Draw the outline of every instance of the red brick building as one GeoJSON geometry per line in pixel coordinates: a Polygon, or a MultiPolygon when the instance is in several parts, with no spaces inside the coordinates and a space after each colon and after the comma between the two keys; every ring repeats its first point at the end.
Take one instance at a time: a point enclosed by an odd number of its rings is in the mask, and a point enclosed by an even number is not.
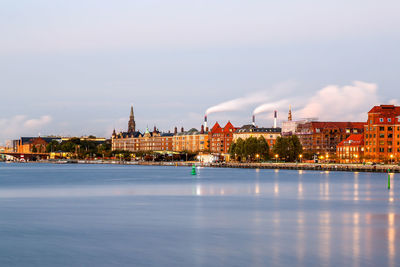
{"type": "Polygon", "coordinates": [[[364,159],[364,135],[362,134],[352,134],[345,140],[339,143],[336,150],[337,161],[341,163],[358,163],[363,161],[364,159]]]}
{"type": "Polygon", "coordinates": [[[229,148],[233,140],[233,135],[235,131],[239,129],[240,128],[234,127],[228,120],[228,122],[223,128],[216,122],[215,124],[209,132],[209,136],[210,148],[211,153],[224,154],[228,153],[229,148]]]}
{"type": "Polygon", "coordinates": [[[309,152],[317,154],[327,154],[331,156],[336,155],[336,148],[339,143],[346,139],[352,134],[362,134],[364,130],[365,123],[361,122],[326,122],[313,121],[309,122],[306,122],[298,125],[295,133],[299,138],[305,152],[309,152]]]}
{"type": "Polygon", "coordinates": [[[365,156],[366,160],[374,161],[387,162],[393,161],[394,162],[398,162],[400,158],[400,106],[388,105],[380,105],[372,108],[368,113],[368,121],[365,127],[364,135],[365,143],[365,156]]]}

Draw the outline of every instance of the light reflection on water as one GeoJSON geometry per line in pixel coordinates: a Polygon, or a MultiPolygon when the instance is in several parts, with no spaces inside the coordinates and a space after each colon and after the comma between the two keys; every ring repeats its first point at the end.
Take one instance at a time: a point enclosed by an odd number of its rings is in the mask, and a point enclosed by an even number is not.
{"type": "Polygon", "coordinates": [[[41,165],[21,168],[17,166],[0,169],[0,235],[0,265],[16,265],[36,265],[46,266],[63,265],[127,265],[262,266],[399,266],[400,255],[397,251],[400,241],[398,236],[400,224],[398,203],[400,192],[395,182],[398,176],[391,174],[391,189],[387,191],[387,174],[260,170],[214,169],[202,168],[196,177],[191,177],[189,168],[89,166],[65,166],[61,167],[41,165]],[[103,255],[96,260],[92,255],[103,255]],[[53,259],[48,253],[56,255],[53,259]]]}

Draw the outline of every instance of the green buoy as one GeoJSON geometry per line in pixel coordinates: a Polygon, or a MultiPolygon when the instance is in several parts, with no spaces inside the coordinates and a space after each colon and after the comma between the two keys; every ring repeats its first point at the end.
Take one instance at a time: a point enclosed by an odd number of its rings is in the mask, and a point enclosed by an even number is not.
{"type": "Polygon", "coordinates": [[[192,166],[192,173],[190,174],[195,175],[196,175],[196,168],[194,164],[192,166]]]}

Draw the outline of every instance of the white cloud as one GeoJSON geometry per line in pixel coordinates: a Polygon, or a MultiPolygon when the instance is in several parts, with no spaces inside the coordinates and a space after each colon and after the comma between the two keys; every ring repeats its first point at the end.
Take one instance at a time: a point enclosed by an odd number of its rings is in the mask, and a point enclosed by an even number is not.
{"type": "Polygon", "coordinates": [[[355,81],[350,85],[341,86],[335,85],[330,85],[325,87],[320,90],[308,101],[303,105],[305,106],[296,112],[298,117],[306,118],[317,117],[321,120],[344,121],[366,121],[367,112],[375,105],[381,104],[380,98],[378,92],[378,88],[376,84],[359,81],[355,81]]]}
{"type": "Polygon", "coordinates": [[[0,142],[4,142],[4,140],[9,139],[13,139],[23,135],[29,136],[30,135],[37,135],[39,131],[44,130],[44,126],[48,125],[52,121],[52,117],[49,115],[44,115],[39,118],[29,118],[25,115],[17,115],[7,119],[6,118],[0,119],[0,142]]]}

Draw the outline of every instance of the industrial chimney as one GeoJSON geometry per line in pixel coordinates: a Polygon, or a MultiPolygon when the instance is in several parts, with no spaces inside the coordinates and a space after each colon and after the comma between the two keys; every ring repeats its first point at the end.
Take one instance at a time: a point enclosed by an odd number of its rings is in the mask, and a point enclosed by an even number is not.
{"type": "Polygon", "coordinates": [[[273,128],[277,128],[277,112],[275,109],[274,114],[274,124],[273,128]]]}
{"type": "Polygon", "coordinates": [[[207,129],[207,115],[205,115],[204,120],[204,128],[207,129]]]}
{"type": "Polygon", "coordinates": [[[252,125],[255,126],[256,126],[255,121],[255,115],[253,115],[252,118],[252,125]]]}

